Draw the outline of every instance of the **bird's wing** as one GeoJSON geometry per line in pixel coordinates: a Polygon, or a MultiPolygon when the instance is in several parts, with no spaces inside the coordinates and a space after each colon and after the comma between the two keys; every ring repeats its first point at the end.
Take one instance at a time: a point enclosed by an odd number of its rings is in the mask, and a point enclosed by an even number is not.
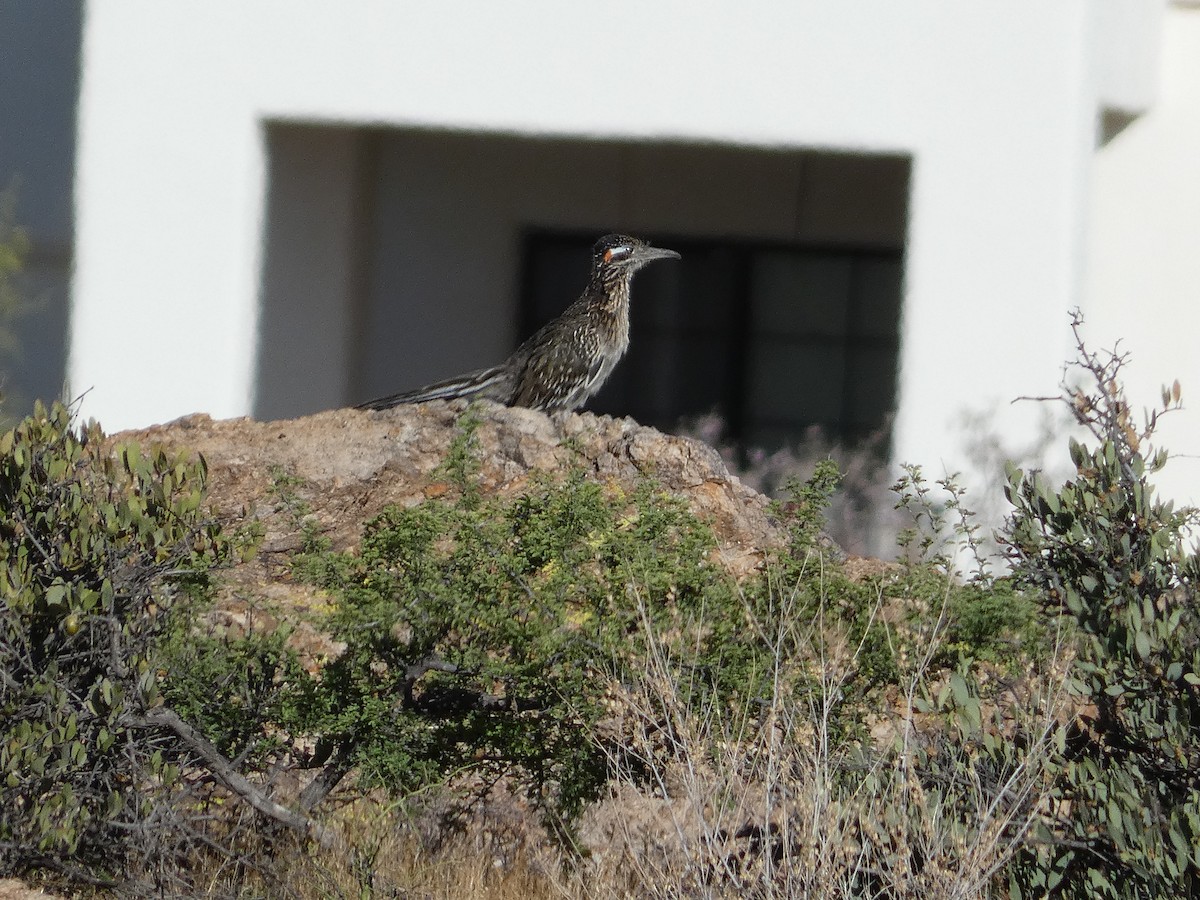
{"type": "Polygon", "coordinates": [[[512,375],[505,364],[480,370],[432,384],[410,391],[390,395],[365,402],[355,407],[361,409],[384,410],[402,404],[423,402],[435,400],[464,398],[477,399],[491,399],[501,403],[511,403],[512,375]]]}
{"type": "Polygon", "coordinates": [[[545,410],[576,409],[598,388],[597,381],[601,378],[604,361],[598,353],[591,353],[577,340],[545,341],[530,353],[518,377],[513,405],[545,410]]]}

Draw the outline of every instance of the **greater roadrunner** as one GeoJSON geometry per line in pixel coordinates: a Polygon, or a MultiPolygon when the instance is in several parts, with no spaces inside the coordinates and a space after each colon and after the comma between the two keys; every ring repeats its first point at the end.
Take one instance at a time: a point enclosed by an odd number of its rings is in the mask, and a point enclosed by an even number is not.
{"type": "Polygon", "coordinates": [[[680,258],[674,251],[652,247],[639,239],[610,233],[594,244],[590,278],[581,296],[565,312],[526,340],[504,363],[404,393],[395,394],[359,404],[357,408],[380,410],[402,404],[454,398],[488,399],[507,405],[550,411],[576,409],[600,389],[628,347],[630,287],[634,273],[656,259],[680,258]]]}

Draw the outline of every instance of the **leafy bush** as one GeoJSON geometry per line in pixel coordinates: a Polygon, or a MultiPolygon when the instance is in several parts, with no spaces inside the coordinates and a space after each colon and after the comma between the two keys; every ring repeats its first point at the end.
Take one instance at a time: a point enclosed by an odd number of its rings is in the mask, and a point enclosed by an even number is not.
{"type": "Polygon", "coordinates": [[[1184,550],[1185,529],[1198,523],[1196,510],[1179,510],[1156,496],[1148,477],[1165,466],[1167,455],[1149,446],[1159,414],[1179,406],[1179,384],[1163,391],[1162,406],[1137,425],[1119,382],[1124,355],[1088,353],[1079,337],[1079,316],[1072,322],[1079,345],[1080,386],[1066,386],[1064,398],[1096,444],[1089,446],[1072,440],[1070,448],[1077,475],[1055,490],[1037,473],[1011,471],[1008,493],[1014,510],[1007,537],[1019,579],[1043,597],[1048,616],[1066,618],[1078,636],[1071,684],[1081,707],[1076,721],[1063,738],[1063,754],[1054,760],[1050,803],[1036,841],[1029,845],[1013,877],[1014,896],[1112,897],[1193,897],[1200,888],[1200,613],[1196,606],[1197,554],[1184,550]]]}
{"type": "Polygon", "coordinates": [[[291,688],[307,677],[288,641],[292,631],[287,626],[237,635],[213,623],[206,614],[212,605],[206,597],[177,599],[171,612],[171,624],[163,631],[158,646],[159,672],[162,697],[170,708],[204,735],[221,754],[230,759],[239,759],[252,770],[269,765],[285,751],[283,737],[272,727],[283,719],[291,688]]]}
{"type": "Polygon", "coordinates": [[[0,437],[0,805],[0,870],[18,870],[34,866],[89,866],[110,874],[119,871],[126,855],[145,842],[145,830],[156,811],[150,784],[169,785],[180,776],[181,754],[176,744],[146,722],[146,715],[160,704],[155,648],[176,593],[204,586],[205,571],[228,556],[229,544],[200,508],[206,475],[204,464],[129,443],[106,449],[99,427],[73,428],[69,411],[58,403],[49,410],[38,404],[33,415],[0,437]]]}
{"type": "Polygon", "coordinates": [[[762,649],[742,639],[741,602],[729,577],[709,560],[713,537],[677,500],[647,483],[629,496],[616,486],[595,483],[575,469],[560,480],[536,474],[524,496],[478,500],[468,470],[458,466],[458,500],[440,499],[409,508],[392,507],[367,524],[359,555],[311,554],[299,560],[299,569],[341,597],[329,625],[347,649],[304,689],[297,718],[287,724],[297,732],[318,734],[326,757],[337,752],[344,767],[357,766],[366,784],[382,783],[401,793],[470,769],[486,784],[505,774],[526,782],[533,796],[558,818],[574,816],[605,780],[602,751],[591,738],[610,690],[640,658],[641,617],[649,616],[657,631],[674,633],[683,664],[700,673],[696,691],[753,692],[767,671],[752,658],[762,649]]]}

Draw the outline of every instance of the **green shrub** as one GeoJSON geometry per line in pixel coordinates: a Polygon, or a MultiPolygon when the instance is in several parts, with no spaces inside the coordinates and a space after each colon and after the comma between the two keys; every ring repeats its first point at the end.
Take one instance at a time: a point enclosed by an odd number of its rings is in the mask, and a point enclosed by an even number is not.
{"type": "Polygon", "coordinates": [[[162,634],[157,646],[161,692],[167,705],[202,734],[224,757],[240,759],[252,771],[273,761],[285,750],[283,737],[271,728],[283,719],[293,685],[302,683],[307,677],[288,641],[293,630],[286,626],[238,635],[211,623],[205,615],[210,605],[208,598],[176,600],[171,612],[171,621],[162,634]]]}
{"type": "Polygon", "coordinates": [[[57,403],[48,411],[39,402],[33,414],[0,437],[0,871],[46,866],[118,872],[126,855],[147,840],[144,831],[155,812],[154,784],[170,785],[180,775],[181,755],[175,744],[144,724],[143,714],[161,703],[155,648],[177,593],[203,587],[207,568],[227,557],[229,545],[201,508],[205,478],[205,464],[130,444],[106,448],[99,427],[74,428],[69,410],[57,403]]]}
{"type": "Polygon", "coordinates": [[[320,735],[329,754],[337,747],[367,784],[382,783],[402,793],[471,769],[489,782],[504,774],[525,781],[532,796],[558,816],[574,816],[605,780],[602,750],[591,737],[610,690],[639,659],[642,617],[677,635],[681,665],[701,673],[696,690],[754,690],[751,652],[738,659],[731,636],[738,628],[741,602],[728,575],[710,561],[713,537],[678,501],[647,482],[628,497],[619,488],[589,481],[576,469],[560,480],[536,474],[524,496],[481,500],[471,491],[408,508],[391,507],[367,524],[359,556],[319,554],[299,559],[297,568],[341,597],[329,625],[348,648],[306,687],[293,730],[320,735]]]}
{"type": "MultiPolygon", "coordinates": [[[[1179,405],[1179,385],[1163,391],[1162,406],[1136,425],[1118,378],[1125,356],[1089,354],[1080,341],[1078,365],[1084,384],[1067,388],[1065,398],[1095,443],[1090,446],[1071,440],[1070,451],[1076,474],[1056,490],[1038,473],[1011,472],[1008,494],[1015,510],[1006,535],[1021,582],[1040,593],[1050,617],[1064,617],[1078,636],[1071,685],[1080,705],[1077,721],[1063,736],[1063,754],[1053,761],[1053,781],[1047,815],[1013,873],[1013,895],[1112,898],[1194,896],[1200,888],[1200,619],[1195,590],[1200,561],[1183,547],[1187,527],[1198,523],[1195,510],[1179,510],[1157,497],[1148,478],[1164,466],[1168,456],[1149,447],[1158,415],[1179,405]]],[[[1078,339],[1080,319],[1073,322],[1078,339]]]]}

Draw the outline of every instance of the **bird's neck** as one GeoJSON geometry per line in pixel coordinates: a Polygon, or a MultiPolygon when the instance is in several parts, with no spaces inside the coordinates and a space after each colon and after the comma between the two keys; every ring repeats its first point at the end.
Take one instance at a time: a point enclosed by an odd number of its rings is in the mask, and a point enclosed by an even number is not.
{"type": "Polygon", "coordinates": [[[618,313],[623,309],[628,307],[630,296],[630,289],[631,277],[623,273],[606,275],[602,273],[596,273],[592,277],[588,292],[592,303],[613,313],[618,313]]]}
{"type": "Polygon", "coordinates": [[[604,335],[606,344],[615,349],[617,356],[623,354],[629,343],[629,304],[631,279],[628,275],[604,277],[598,274],[593,277],[589,285],[588,296],[589,317],[595,328],[604,335]]]}

